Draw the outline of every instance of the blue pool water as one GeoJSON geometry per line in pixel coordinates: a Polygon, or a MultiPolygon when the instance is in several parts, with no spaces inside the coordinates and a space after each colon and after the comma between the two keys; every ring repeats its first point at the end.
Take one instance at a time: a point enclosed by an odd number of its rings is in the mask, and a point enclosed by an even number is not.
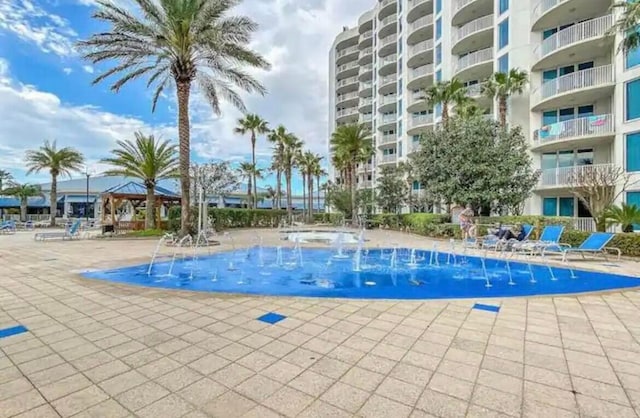
{"type": "Polygon", "coordinates": [[[503,297],[575,293],[640,287],[640,279],[620,275],[578,270],[572,271],[565,268],[531,265],[512,260],[508,263],[503,259],[486,259],[486,275],[480,258],[442,253],[435,257],[428,251],[416,251],[412,264],[410,249],[398,250],[394,258],[390,249],[369,250],[362,253],[360,271],[354,271],[354,251],[346,252],[343,258],[336,257],[335,251],[327,249],[303,249],[297,252],[289,248],[282,249],[280,256],[275,248],[252,249],[225,252],[207,256],[179,258],[172,263],[170,258],[154,264],[149,276],[148,265],[84,272],[84,277],[141,286],[198,291],[272,295],[382,299],[424,299],[503,297]]]}

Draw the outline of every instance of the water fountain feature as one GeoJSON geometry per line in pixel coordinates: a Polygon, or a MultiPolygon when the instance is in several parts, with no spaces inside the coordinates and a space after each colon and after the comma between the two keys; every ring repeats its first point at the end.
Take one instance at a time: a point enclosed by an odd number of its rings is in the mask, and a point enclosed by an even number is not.
{"type": "Polygon", "coordinates": [[[156,261],[159,252],[163,245],[164,245],[168,242],[172,242],[174,238],[172,234],[164,234],[159,240],[152,254],[152,255],[147,271],[147,275],[151,276],[153,266],[156,261]]]}
{"type": "Polygon", "coordinates": [[[336,254],[335,252],[334,258],[343,259],[349,258],[349,256],[348,255],[344,253],[344,243],[345,237],[344,232],[340,231],[337,236],[332,246],[336,249],[336,254]]]}
{"type": "Polygon", "coordinates": [[[416,254],[416,250],[415,248],[410,250],[409,262],[406,265],[412,268],[417,268],[418,264],[416,254]]]}

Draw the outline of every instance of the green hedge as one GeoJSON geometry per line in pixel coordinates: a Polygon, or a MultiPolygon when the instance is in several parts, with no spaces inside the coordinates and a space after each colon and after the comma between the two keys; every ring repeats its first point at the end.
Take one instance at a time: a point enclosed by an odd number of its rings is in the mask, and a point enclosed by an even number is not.
{"type": "Polygon", "coordinates": [[[341,213],[313,213],[313,221],[316,223],[326,223],[331,224],[337,226],[343,224],[344,220],[344,215],[341,213]]]}
{"type": "MultiPolygon", "coordinates": [[[[221,230],[231,228],[248,228],[277,227],[282,221],[286,219],[287,213],[285,210],[264,210],[242,209],[220,208],[210,208],[207,215],[213,220],[216,230],[221,230]]],[[[168,224],[170,230],[176,231],[180,229],[181,219],[181,207],[175,206],[170,208],[168,216],[169,220],[168,224]]],[[[192,226],[190,230],[195,231],[198,218],[198,209],[193,207],[191,215],[192,226]]]]}
{"type": "MultiPolygon", "coordinates": [[[[632,233],[618,233],[607,246],[620,249],[624,256],[640,257],[640,234],[632,233]]],[[[591,234],[587,232],[574,230],[565,230],[561,238],[561,242],[572,246],[573,247],[579,247],[582,242],[591,234]]]]}

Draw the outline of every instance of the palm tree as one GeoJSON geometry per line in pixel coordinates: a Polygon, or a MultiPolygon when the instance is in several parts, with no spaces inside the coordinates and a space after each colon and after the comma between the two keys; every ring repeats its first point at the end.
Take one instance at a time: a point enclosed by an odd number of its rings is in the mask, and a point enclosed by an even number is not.
{"type": "Polygon", "coordinates": [[[299,155],[298,162],[298,166],[302,175],[303,181],[303,198],[307,209],[305,215],[311,222],[313,210],[313,176],[316,165],[319,165],[319,157],[311,151],[307,151],[299,155]],[[305,191],[305,186],[308,192],[307,194],[305,191]]]}
{"type": "Polygon", "coordinates": [[[331,150],[334,155],[333,161],[337,168],[341,170],[345,174],[351,193],[352,217],[357,214],[356,168],[358,163],[366,163],[374,151],[371,142],[371,138],[369,130],[363,125],[351,124],[338,127],[332,135],[330,142],[331,150]]]}
{"type": "Polygon", "coordinates": [[[523,93],[528,83],[528,74],[526,71],[517,69],[510,69],[508,73],[496,72],[487,80],[482,85],[481,90],[484,95],[491,99],[498,99],[499,117],[500,126],[507,127],[508,99],[513,95],[519,95],[523,93]]]}
{"type": "MultiPolygon", "coordinates": [[[[250,133],[252,152],[252,162],[255,167],[256,165],[256,157],[255,152],[257,136],[259,134],[265,134],[269,132],[268,123],[259,116],[255,114],[247,114],[245,117],[238,120],[238,125],[235,129],[235,133],[243,135],[250,133]]],[[[257,180],[254,176],[253,181],[253,194],[257,196],[257,180]]]]}
{"type": "Polygon", "coordinates": [[[622,9],[622,13],[609,32],[609,34],[614,34],[618,33],[622,35],[623,39],[618,46],[618,51],[625,53],[638,49],[640,46],[640,34],[639,30],[640,20],[640,1],[637,0],[617,1],[612,7],[622,9]]]}
{"type": "Polygon", "coordinates": [[[282,179],[283,169],[284,147],[284,139],[289,134],[283,125],[279,125],[275,130],[271,131],[267,138],[269,142],[273,144],[273,148],[271,170],[276,172],[276,191],[277,195],[276,197],[278,208],[282,208],[282,179]]]}
{"type": "Polygon", "coordinates": [[[156,228],[155,195],[155,189],[159,181],[178,177],[178,167],[177,146],[167,140],[163,141],[158,140],[152,135],[146,136],[139,132],[134,132],[135,140],[117,141],[118,148],[111,150],[112,156],[101,161],[114,167],[106,171],[106,175],[112,175],[136,178],[142,181],[146,189],[146,206],[145,229],[152,229],[156,228]]]}
{"type": "Polygon", "coordinates": [[[292,194],[292,174],[297,162],[297,157],[301,150],[303,143],[298,137],[291,133],[289,133],[282,138],[282,166],[285,177],[287,200],[287,208],[289,223],[291,223],[293,219],[292,194]]]}
{"type": "Polygon", "coordinates": [[[271,201],[272,205],[272,209],[276,209],[276,201],[277,193],[275,189],[271,186],[270,185],[266,187],[266,190],[265,197],[271,201]]]}
{"type": "Polygon", "coordinates": [[[26,184],[16,184],[9,188],[4,191],[7,195],[12,196],[19,198],[20,202],[20,218],[23,222],[27,220],[28,198],[33,197],[39,197],[43,196],[41,189],[38,185],[26,184]]]}
{"type": "Polygon", "coordinates": [[[8,171],[4,170],[0,170],[0,194],[4,189],[5,188],[12,183],[13,179],[13,178],[12,174],[8,171]]]}
{"type": "Polygon", "coordinates": [[[98,83],[111,76],[119,76],[110,89],[117,92],[130,81],[146,77],[147,87],[153,86],[152,111],[156,108],[157,102],[164,91],[174,87],[177,93],[180,179],[182,204],[181,219],[181,233],[187,235],[190,224],[190,128],[189,105],[192,86],[196,84],[216,114],[220,114],[221,99],[224,99],[242,111],[246,110],[240,95],[234,90],[234,86],[250,93],[265,94],[265,88],[241,67],[269,69],[269,64],[265,59],[249,48],[251,36],[257,29],[257,24],[245,16],[229,16],[229,11],[239,2],[232,0],[167,0],[163,1],[133,0],[138,9],[130,11],[114,2],[98,1],[99,7],[93,17],[108,24],[110,28],[79,43],[78,47],[86,59],[97,65],[111,60],[115,64],[92,82],[98,83]]]}
{"type": "MultiPolygon", "coordinates": [[[[323,157],[318,155],[317,165],[314,166],[312,175],[316,178],[317,194],[317,205],[319,211],[320,209],[320,192],[322,189],[320,181],[321,177],[327,176],[329,174],[322,168],[321,164],[323,157]]],[[[326,195],[325,197],[325,203],[326,201],[326,195]]]]}
{"type": "Polygon", "coordinates": [[[50,225],[55,227],[57,207],[57,180],[60,175],[65,175],[70,176],[72,171],[81,171],[84,162],[84,158],[82,154],[74,148],[66,147],[58,149],[56,145],[56,141],[45,141],[43,145],[37,150],[30,150],[26,152],[26,164],[28,168],[27,174],[37,173],[43,170],[48,170],[51,176],[50,205],[50,225]]]}
{"type": "Polygon", "coordinates": [[[449,118],[449,105],[462,106],[470,100],[465,87],[463,83],[454,77],[453,79],[446,81],[441,81],[429,87],[425,91],[426,101],[428,106],[432,108],[439,104],[442,106],[442,121],[445,126],[448,122],[449,118]]]}
{"type": "Polygon", "coordinates": [[[474,99],[469,99],[469,102],[465,103],[460,106],[456,107],[455,111],[457,116],[466,119],[472,119],[470,118],[478,117],[483,115],[482,109],[478,107],[474,99]]]}
{"type": "Polygon", "coordinates": [[[238,173],[240,177],[247,180],[247,206],[251,209],[253,203],[252,190],[252,184],[255,170],[254,169],[255,166],[249,162],[242,162],[238,168],[238,173]]]}
{"type": "Polygon", "coordinates": [[[633,204],[629,205],[624,203],[620,206],[614,206],[608,209],[605,214],[608,225],[620,225],[623,232],[629,233],[634,231],[634,225],[640,224],[640,208],[633,204]]]}

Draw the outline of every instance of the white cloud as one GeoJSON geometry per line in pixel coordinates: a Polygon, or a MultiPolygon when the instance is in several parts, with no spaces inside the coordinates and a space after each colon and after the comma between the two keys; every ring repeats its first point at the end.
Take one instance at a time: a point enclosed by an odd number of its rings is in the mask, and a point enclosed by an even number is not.
{"type": "Polygon", "coordinates": [[[94,73],[94,69],[93,66],[89,65],[83,65],[82,67],[84,71],[90,74],[92,74],[94,73]]]}
{"type": "Polygon", "coordinates": [[[64,67],[62,71],[67,75],[71,74],[74,71],[70,68],[68,67],[64,67]]]}

